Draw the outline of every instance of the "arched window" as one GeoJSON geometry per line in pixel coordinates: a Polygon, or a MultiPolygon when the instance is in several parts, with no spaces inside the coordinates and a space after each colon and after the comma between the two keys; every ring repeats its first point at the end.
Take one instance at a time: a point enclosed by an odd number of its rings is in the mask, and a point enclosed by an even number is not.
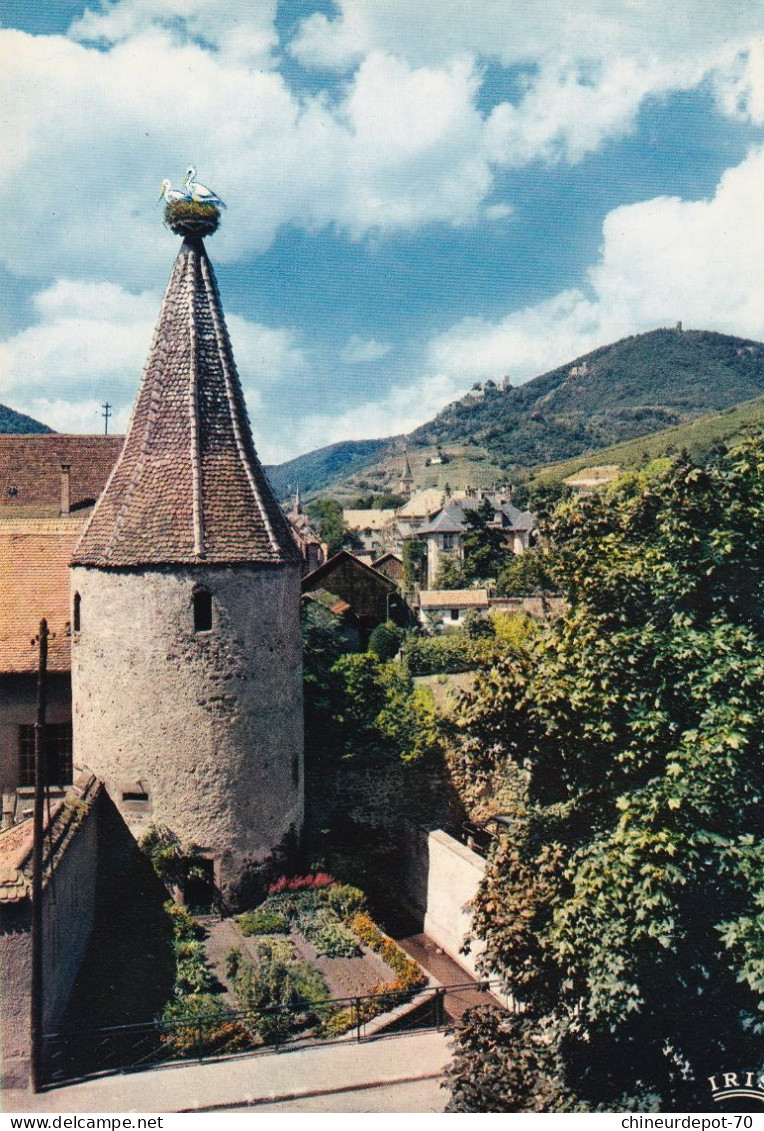
{"type": "Polygon", "coordinates": [[[193,593],[193,606],[194,632],[203,632],[212,630],[212,595],[205,587],[197,587],[193,593]]]}
{"type": "Polygon", "coordinates": [[[81,627],[81,597],[79,593],[75,592],[73,600],[73,631],[76,633],[80,631],[81,627]]]}

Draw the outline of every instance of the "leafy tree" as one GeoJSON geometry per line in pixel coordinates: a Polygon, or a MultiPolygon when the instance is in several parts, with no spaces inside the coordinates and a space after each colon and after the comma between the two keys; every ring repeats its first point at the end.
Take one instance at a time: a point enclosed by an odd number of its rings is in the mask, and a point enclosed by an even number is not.
{"type": "Polygon", "coordinates": [[[438,565],[438,570],[434,580],[434,588],[446,590],[463,589],[466,584],[466,577],[460,559],[456,553],[442,553],[439,558],[438,565]]]}
{"type": "Polygon", "coordinates": [[[491,618],[473,609],[469,611],[465,617],[463,628],[464,633],[471,640],[492,639],[496,637],[496,631],[495,626],[491,618]]]}
{"type": "Polygon", "coordinates": [[[392,621],[388,621],[375,627],[369,636],[368,651],[373,653],[382,661],[392,660],[397,653],[405,637],[405,631],[397,626],[392,621]]]}
{"type": "Polygon", "coordinates": [[[377,493],[372,492],[365,495],[359,496],[352,505],[354,509],[396,509],[401,506],[406,502],[406,497],[400,494],[391,492],[377,493]]]}
{"type": "Polygon", "coordinates": [[[333,666],[348,649],[348,644],[339,626],[337,618],[315,601],[303,601],[301,611],[301,621],[303,644],[303,666],[304,710],[306,745],[309,751],[323,749],[327,744],[331,745],[334,733],[332,722],[336,688],[336,680],[333,674],[333,666]]]}
{"type": "Polygon", "coordinates": [[[571,489],[561,481],[556,482],[532,484],[527,493],[527,509],[534,514],[539,522],[546,522],[550,517],[558,504],[571,497],[571,489]]]}
{"type": "Polygon", "coordinates": [[[416,586],[420,586],[425,584],[427,573],[427,546],[425,540],[414,537],[404,540],[402,555],[405,585],[407,589],[412,589],[416,586]]]}
{"type": "Polygon", "coordinates": [[[496,593],[501,596],[519,596],[556,593],[557,586],[553,578],[549,556],[534,548],[517,555],[510,555],[500,570],[497,578],[496,593]]]}
{"type": "Polygon", "coordinates": [[[478,507],[466,510],[464,514],[465,531],[462,537],[463,553],[463,572],[467,581],[495,577],[506,561],[508,550],[506,539],[501,529],[492,525],[494,514],[493,506],[487,498],[478,507]]]}
{"type": "Polygon", "coordinates": [[[307,506],[308,513],[317,525],[322,540],[328,544],[329,554],[333,555],[342,549],[357,550],[362,549],[362,543],[356,534],[348,528],[343,519],[343,510],[341,504],[333,498],[319,498],[307,506]]]}
{"type": "MultiPolygon", "coordinates": [[[[728,1064],[756,1067],[764,973],[761,723],[762,635],[758,534],[764,509],[760,436],[704,468],[681,459],[666,474],[647,469],[621,483],[608,495],[570,501],[557,512],[550,530],[558,549],[556,575],[570,604],[568,613],[538,636],[529,653],[506,659],[481,677],[464,710],[459,769],[477,790],[499,775],[513,782],[517,830],[498,844],[478,899],[475,925],[487,944],[486,967],[500,971],[526,1010],[510,1023],[488,1022],[493,1058],[503,1058],[509,1084],[499,1090],[504,1110],[620,1110],[630,1105],[706,1111],[709,1094],[707,1077],[728,1064]]],[[[468,1020],[459,1040],[453,1093],[456,1110],[493,1110],[496,1072],[481,1086],[479,1056],[487,1038],[468,1020]]]]}

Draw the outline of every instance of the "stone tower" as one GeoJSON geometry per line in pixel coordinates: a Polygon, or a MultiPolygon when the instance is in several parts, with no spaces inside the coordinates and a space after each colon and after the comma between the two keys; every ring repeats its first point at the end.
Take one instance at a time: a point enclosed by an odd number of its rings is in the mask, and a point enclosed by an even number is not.
{"type": "Polygon", "coordinates": [[[300,555],[256,455],[215,279],[201,236],[188,234],[180,249],[167,290],[123,450],[75,550],[71,571],[74,758],[104,781],[109,794],[136,835],[152,823],[168,827],[184,841],[194,841],[213,862],[216,883],[231,891],[251,863],[263,860],[289,835],[300,832],[303,814],[302,668],[300,624],[300,555]]]}
{"type": "Polygon", "coordinates": [[[401,494],[410,497],[412,493],[413,483],[414,479],[408,458],[408,454],[404,450],[404,467],[403,472],[399,481],[399,489],[401,494]]]}

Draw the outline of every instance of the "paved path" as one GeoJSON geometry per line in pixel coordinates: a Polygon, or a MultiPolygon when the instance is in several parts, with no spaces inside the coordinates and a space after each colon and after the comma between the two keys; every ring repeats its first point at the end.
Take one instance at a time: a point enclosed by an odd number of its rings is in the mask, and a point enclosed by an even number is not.
{"type": "Polygon", "coordinates": [[[314,1110],[310,1103],[314,1097],[317,1111],[375,1111],[373,1089],[379,1089],[379,1103],[422,1103],[425,1107],[380,1107],[379,1110],[431,1111],[433,1103],[445,1102],[446,1093],[437,1087],[450,1057],[448,1038],[441,1032],[415,1032],[358,1043],[350,1041],[235,1058],[213,1062],[162,1066],[149,1071],[100,1078],[34,1095],[17,1092],[5,1092],[0,1100],[0,1110],[32,1112],[150,1113],[204,1110],[231,1110],[297,1100],[310,1106],[293,1110],[314,1110]],[[396,1092],[399,1086],[416,1083],[421,1086],[396,1092]]]}
{"type": "Polygon", "coordinates": [[[480,990],[472,975],[467,972],[439,948],[435,942],[422,932],[397,939],[398,945],[417,961],[436,983],[443,985],[460,985],[470,983],[475,987],[447,994],[444,1000],[445,1011],[450,1018],[457,1020],[469,1008],[479,1005],[497,1005],[497,1000],[490,994],[480,990]]]}

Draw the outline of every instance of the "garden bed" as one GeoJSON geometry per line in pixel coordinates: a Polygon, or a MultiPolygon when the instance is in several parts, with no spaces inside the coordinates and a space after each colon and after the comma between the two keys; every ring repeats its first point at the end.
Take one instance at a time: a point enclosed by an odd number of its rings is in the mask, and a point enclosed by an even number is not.
{"type": "Polygon", "coordinates": [[[377,927],[368,914],[362,891],[320,875],[279,881],[257,908],[205,930],[180,908],[169,908],[174,923],[177,970],[174,996],[162,1014],[163,1042],[175,1055],[194,1056],[212,1052],[229,1052],[307,1038],[336,1037],[406,1003],[427,980],[420,967],[377,927]]]}

